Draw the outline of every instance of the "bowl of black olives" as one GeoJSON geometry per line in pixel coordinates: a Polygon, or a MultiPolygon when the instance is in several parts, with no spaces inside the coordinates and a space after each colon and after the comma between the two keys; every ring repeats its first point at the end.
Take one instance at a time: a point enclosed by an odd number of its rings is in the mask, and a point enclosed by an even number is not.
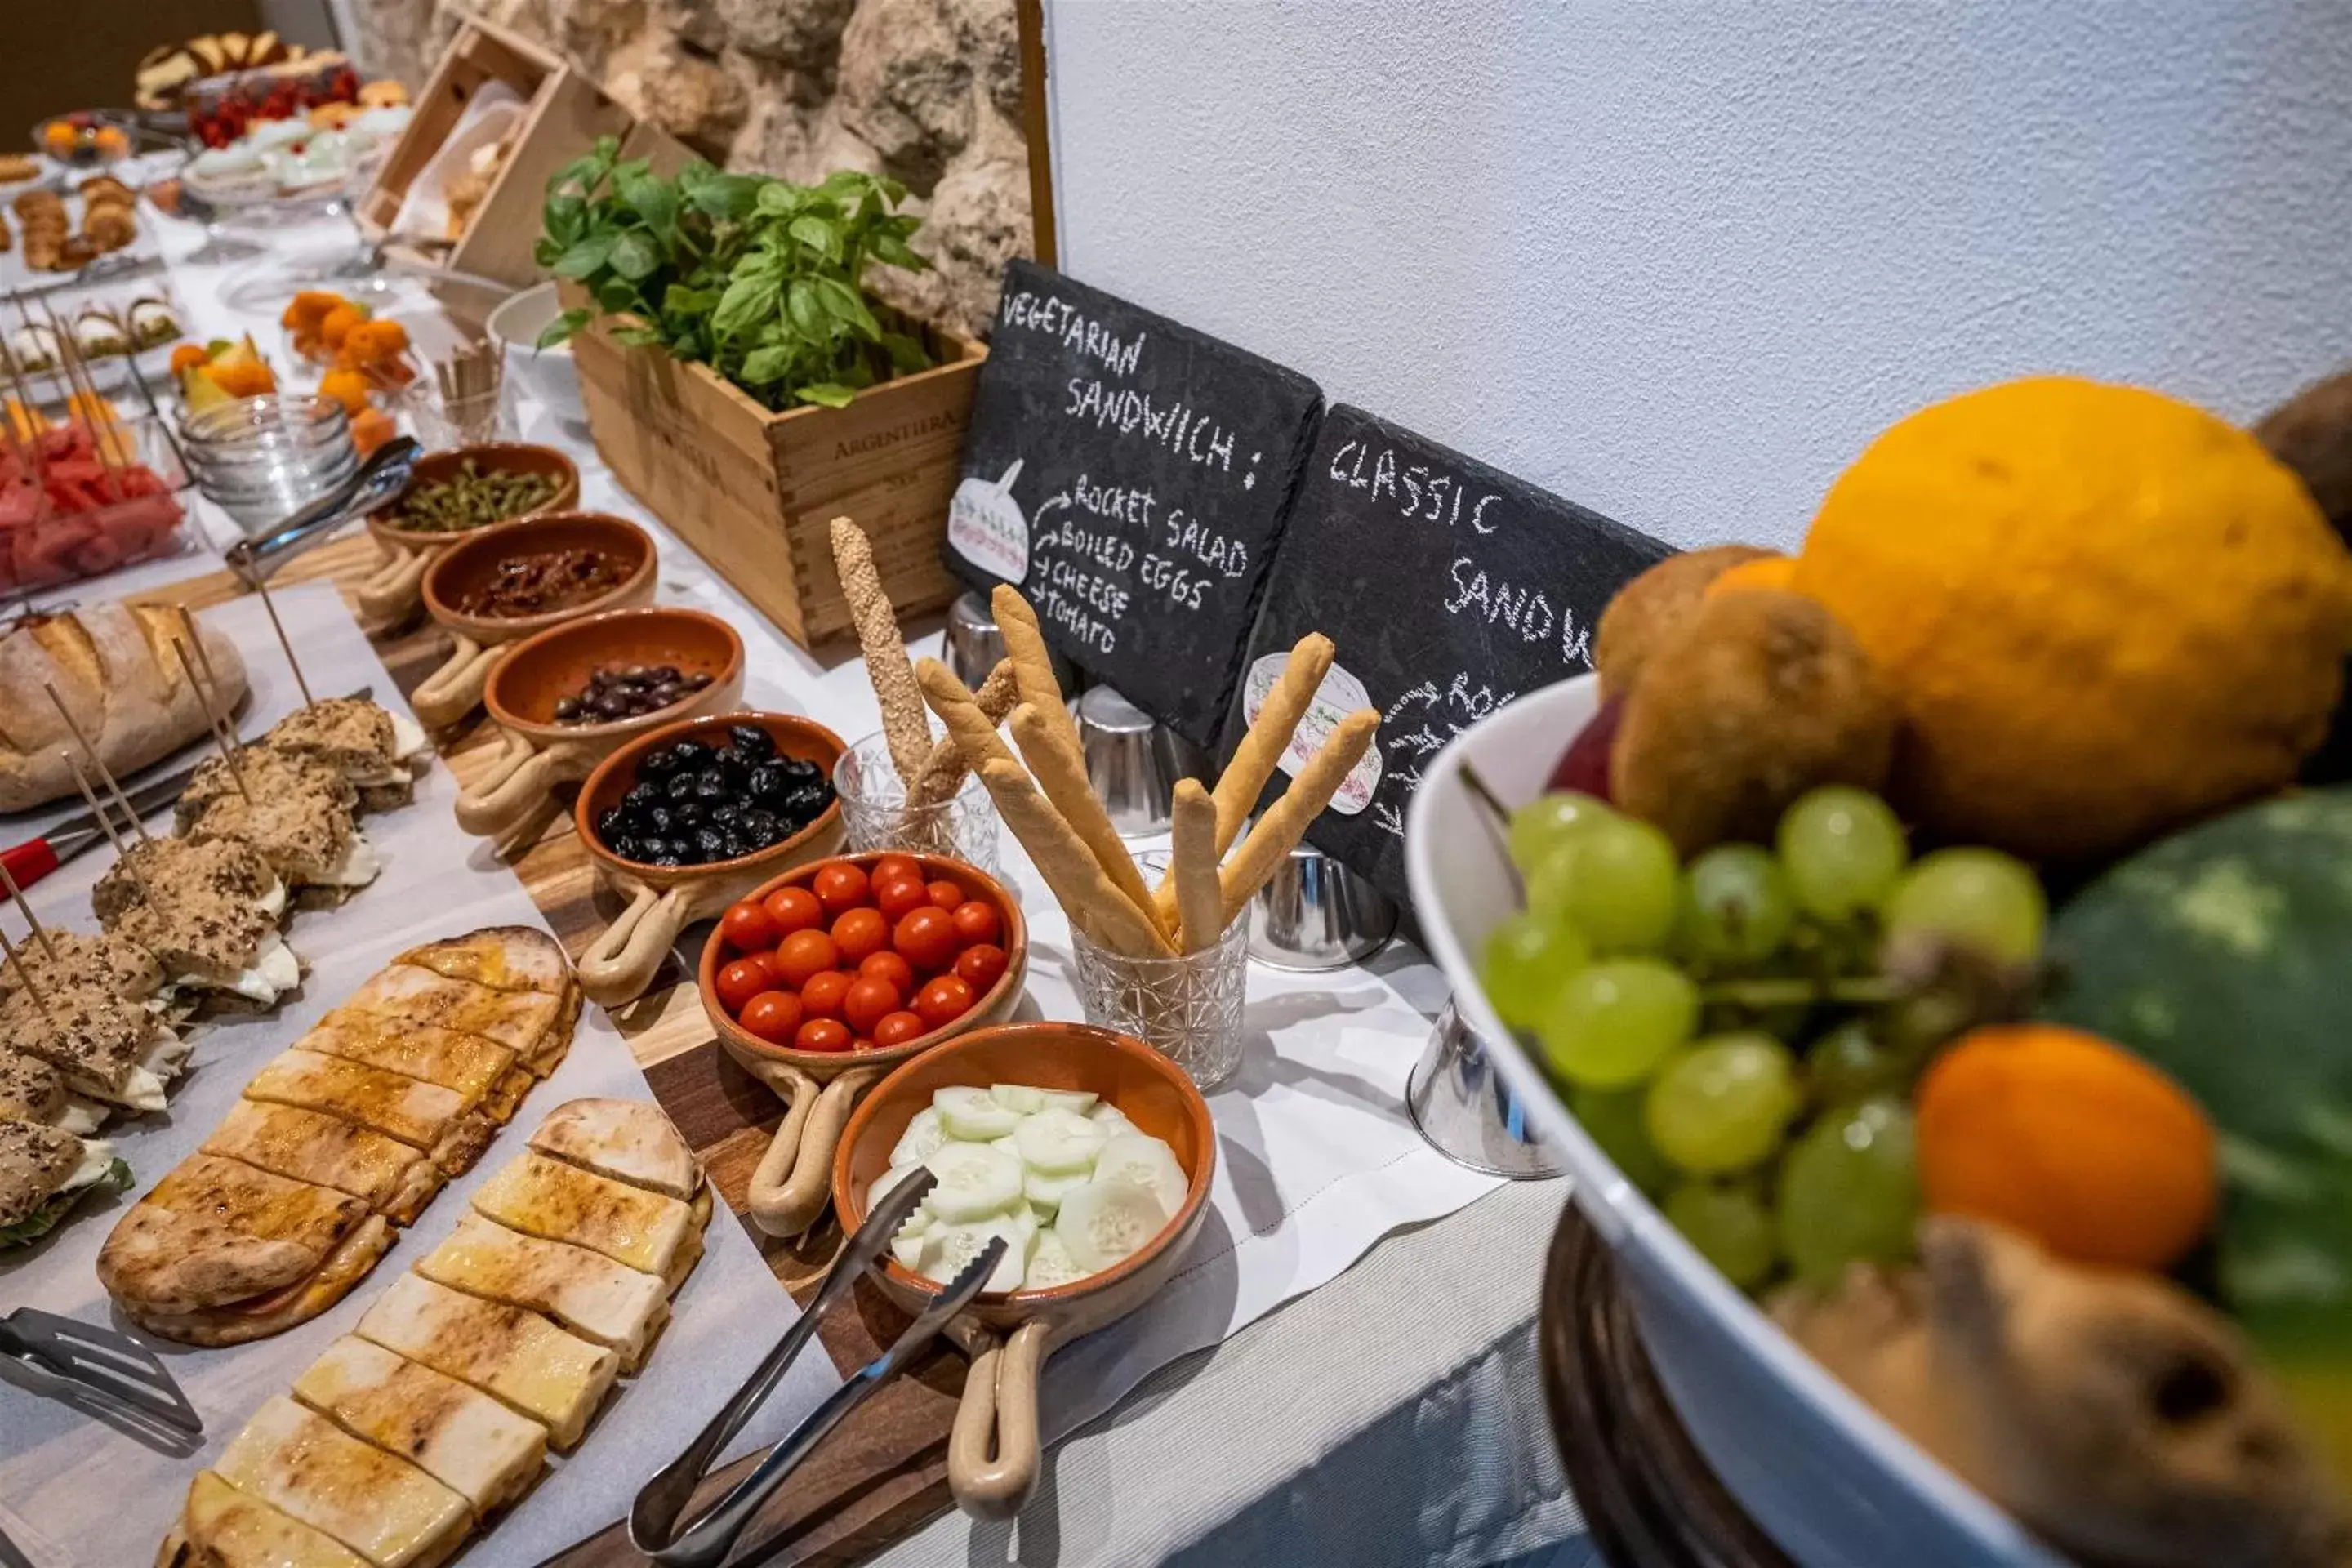
{"type": "Polygon", "coordinates": [[[467,832],[501,840],[538,816],[558,785],[581,780],[627,742],[680,719],[734,709],[740,699],[745,659],[741,638],[722,619],[695,609],[656,606],[607,611],[555,626],[513,646],[489,673],[482,700],[490,718],[503,730],[504,749],[496,763],[460,794],[455,809],[459,826],[467,832]]]}
{"type": "Polygon", "coordinates": [[[789,866],[835,853],[845,836],[830,778],[845,743],[828,729],[803,717],[773,713],[728,712],[668,722],[624,742],[591,772],[574,807],[579,835],[595,862],[631,900],[582,957],[577,971],[586,996],[610,1008],[641,995],[684,927],[714,914],[789,866]]]}

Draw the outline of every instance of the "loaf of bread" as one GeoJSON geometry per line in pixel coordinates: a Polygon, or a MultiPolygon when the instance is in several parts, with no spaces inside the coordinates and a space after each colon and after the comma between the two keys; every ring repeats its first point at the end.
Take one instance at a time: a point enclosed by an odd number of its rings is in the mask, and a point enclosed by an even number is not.
{"type": "MultiPolygon", "coordinates": [[[[26,617],[0,637],[0,812],[21,811],[77,792],[64,752],[79,750],[44,688],[53,685],[108,768],[120,778],[205,735],[205,714],[172,645],[182,626],[175,609],[114,603],[55,616],[26,617]]],[[[220,689],[215,699],[233,711],[247,692],[247,674],[233,642],[199,620],[200,636],[220,689]]]]}

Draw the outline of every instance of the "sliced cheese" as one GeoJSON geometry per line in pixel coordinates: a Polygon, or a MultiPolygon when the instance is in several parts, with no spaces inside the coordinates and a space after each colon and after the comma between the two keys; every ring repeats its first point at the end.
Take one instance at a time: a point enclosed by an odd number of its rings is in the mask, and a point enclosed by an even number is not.
{"type": "Polygon", "coordinates": [[[191,973],[174,976],[170,983],[176,987],[220,991],[241,995],[265,1007],[274,1005],[281,994],[298,988],[302,979],[299,958],[275,930],[264,931],[252,963],[226,979],[214,979],[191,973]]]}
{"type": "Polygon", "coordinates": [[[377,1014],[484,1036],[530,1058],[558,1020],[562,997],[537,991],[499,990],[462,979],[453,979],[415,964],[394,963],[373,977],[348,999],[342,1011],[377,1014]]]}
{"type": "Polygon", "coordinates": [[[392,722],[394,741],[393,754],[394,761],[404,763],[431,752],[431,742],[424,730],[414,719],[396,710],[386,710],[392,722]]]}
{"type": "Polygon", "coordinates": [[[578,1442],[590,1418],[619,1373],[619,1359],[612,1351],[566,1332],[533,1311],[483,1300],[410,1273],[396,1280],[366,1311],[355,1330],[362,1337],[490,1394],[545,1426],[555,1447],[567,1450],[578,1442]]]}
{"type": "Polygon", "coordinates": [[[333,1540],[256,1497],[239,1491],[214,1471],[206,1470],[194,1478],[178,1531],[194,1554],[193,1562],[206,1568],[366,1568],[366,1561],[333,1540]]]}
{"type": "Polygon", "coordinates": [[[373,882],[382,873],[381,857],[362,834],[354,831],[349,843],[334,862],[310,879],[313,885],[344,888],[362,888],[373,882]]]}
{"type": "Polygon", "coordinates": [[[296,1047],[355,1061],[445,1087],[464,1095],[469,1107],[487,1094],[515,1064],[515,1051],[486,1037],[400,1019],[343,1009],[336,1012],[297,1042],[296,1047]]]}
{"type": "Polygon", "coordinates": [[[453,1289],[547,1314],[575,1332],[622,1352],[624,1370],[634,1369],[668,1313],[666,1282],[658,1276],[629,1268],[586,1248],[524,1235],[476,1215],[467,1215],[448,1239],[413,1266],[416,1274],[453,1289]]]}
{"type": "Polygon", "coordinates": [[[457,1380],[362,1339],[348,1336],[337,1340],[294,1384],[294,1396],[351,1433],[413,1463],[466,1497],[478,1514],[486,1514],[527,1489],[544,1460],[547,1433],[541,1425],[457,1380]]]}
{"type": "Polygon", "coordinates": [[[243,1095],[250,1100],[292,1105],[338,1115],[420,1149],[431,1150],[468,1106],[466,1097],[453,1090],[390,1071],[297,1047],[285,1052],[269,1063],[247,1085],[243,1095]]]}
{"type": "Polygon", "coordinates": [[[440,1168],[414,1147],[339,1117],[291,1105],[239,1100],[203,1145],[205,1152],[237,1159],[279,1176],[333,1188],[367,1201],[377,1212],[405,1222],[421,1211],[442,1184],[440,1168]]]}
{"type": "Polygon", "coordinates": [[[527,1152],[509,1163],[474,1195],[473,1206],[478,1213],[512,1229],[590,1248],[629,1268],[668,1278],[689,1237],[697,1235],[686,1202],[600,1176],[535,1152],[527,1152]]]}
{"type": "Polygon", "coordinates": [[[689,1149],[666,1114],[650,1102],[603,1098],[584,1098],[568,1101],[550,1112],[530,1140],[530,1148],[604,1176],[683,1199],[692,1197],[701,1180],[689,1149]]]}
{"type": "Polygon", "coordinates": [[[415,1467],[344,1432],[331,1422],[282,1394],[269,1398],[223,1452],[215,1468],[230,1485],[330,1536],[380,1568],[425,1568],[445,1561],[460,1543],[473,1519],[466,1499],[415,1467]]]}

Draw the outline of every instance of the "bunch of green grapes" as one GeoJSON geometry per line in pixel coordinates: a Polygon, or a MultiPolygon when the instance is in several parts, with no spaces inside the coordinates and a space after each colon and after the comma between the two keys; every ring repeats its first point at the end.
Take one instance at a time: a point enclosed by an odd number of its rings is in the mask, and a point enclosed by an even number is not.
{"type": "Polygon", "coordinates": [[[1508,850],[1525,887],[1525,907],[1496,929],[1484,953],[1484,987],[1500,1017],[1533,1038],[1582,1125],[1706,1258],[1744,1289],[1784,1277],[1826,1285],[1852,1260],[1897,1262],[1910,1256],[1919,1201],[1908,1095],[1929,1053],[1889,1024],[1891,996],[1881,957],[1896,944],[1930,939],[2000,965],[2030,964],[2039,953],[2047,912],[2042,888],[2027,866],[1992,849],[1946,848],[1912,861],[1901,823],[1880,797],[1854,787],[1822,786],[1794,803],[1780,821],[1774,846],[1722,844],[1682,865],[1662,832],[1588,795],[1550,794],[1511,815],[1508,850]]]}

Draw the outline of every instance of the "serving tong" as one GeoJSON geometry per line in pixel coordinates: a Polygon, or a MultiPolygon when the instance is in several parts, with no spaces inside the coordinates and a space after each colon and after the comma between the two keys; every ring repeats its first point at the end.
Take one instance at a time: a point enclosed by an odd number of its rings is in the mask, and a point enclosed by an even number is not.
{"type": "Polygon", "coordinates": [[[809,1306],[691,1445],[640,1489],[628,1517],[628,1534],[634,1548],[669,1568],[712,1568],[726,1557],[746,1524],[804,1458],[837,1425],[907,1365],[983,1288],[1007,1249],[1003,1237],[993,1238],[925,1308],[894,1343],[848,1379],[712,1506],[681,1526],[678,1519],[719,1454],[776,1385],[814,1336],[824,1314],[842,1301],[937,1183],[929,1171],[898,1184],[851,1237],[809,1306]]]}
{"type": "Polygon", "coordinates": [[[0,1354],[52,1380],[63,1380],[96,1403],[141,1419],[157,1421],[194,1436],[203,1434],[203,1420],[158,1357],[130,1335],[26,1307],[0,1317],[0,1354]]]}

